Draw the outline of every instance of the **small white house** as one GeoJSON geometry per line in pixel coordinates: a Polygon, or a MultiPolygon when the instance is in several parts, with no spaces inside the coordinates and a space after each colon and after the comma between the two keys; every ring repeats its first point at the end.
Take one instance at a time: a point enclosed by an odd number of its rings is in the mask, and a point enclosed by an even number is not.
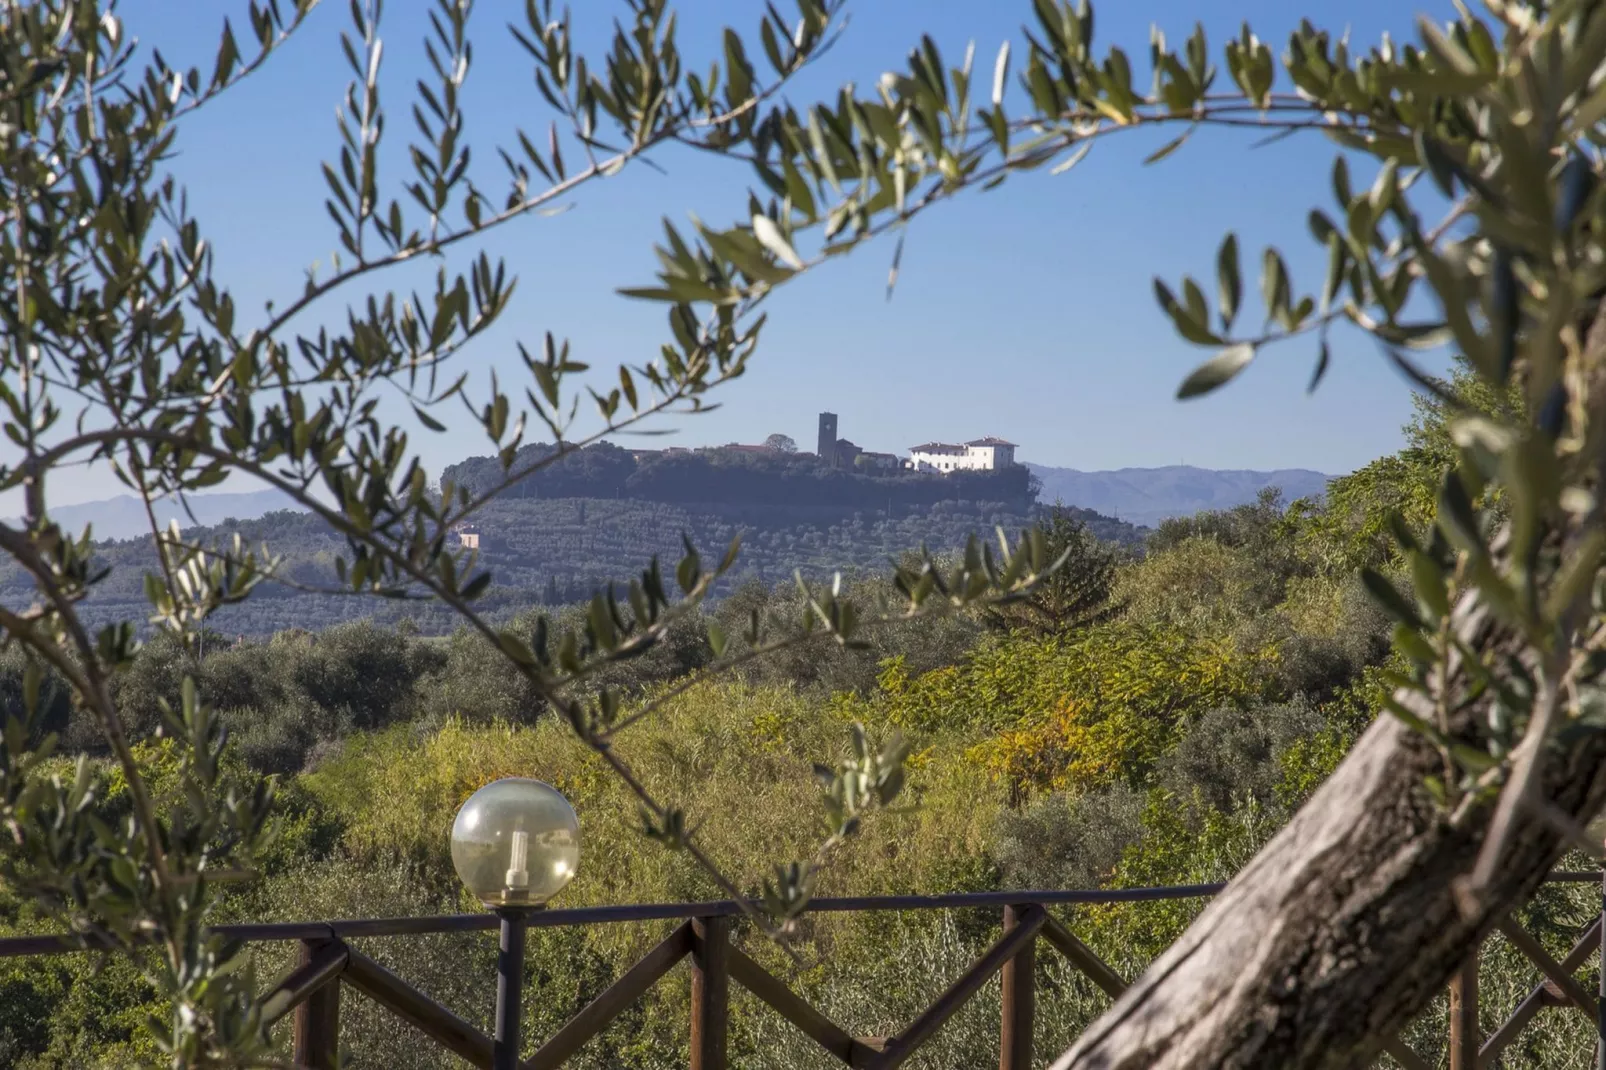
{"type": "Polygon", "coordinates": [[[992,471],[1012,466],[1015,462],[1014,457],[1015,444],[996,437],[989,436],[963,444],[929,443],[911,447],[906,467],[918,471],[947,473],[957,471],[992,471]]]}

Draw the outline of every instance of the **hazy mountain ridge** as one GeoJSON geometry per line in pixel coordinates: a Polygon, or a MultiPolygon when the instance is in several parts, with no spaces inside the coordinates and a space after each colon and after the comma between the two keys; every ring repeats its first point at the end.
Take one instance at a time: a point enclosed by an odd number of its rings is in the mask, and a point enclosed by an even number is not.
{"type": "MultiPolygon", "coordinates": [[[[158,521],[164,528],[175,518],[182,528],[215,526],[230,520],[253,520],[273,511],[300,508],[288,495],[274,489],[250,492],[197,493],[188,497],[188,509],[173,498],[152,503],[158,521]]],[[[142,500],[132,495],[120,495],[113,498],[50,508],[51,518],[70,532],[80,531],[87,525],[93,525],[93,537],[97,541],[135,538],[149,533],[149,523],[142,500]]],[[[9,517],[4,523],[17,524],[18,520],[9,517]]]]}
{"type": "Polygon", "coordinates": [[[1167,518],[1191,515],[1202,510],[1219,510],[1250,502],[1266,487],[1279,487],[1285,501],[1322,495],[1332,476],[1306,469],[1246,470],[1215,470],[1186,466],[1091,471],[1027,464],[1027,468],[1043,483],[1038,500],[1045,505],[1060,502],[1151,528],[1167,518]]]}

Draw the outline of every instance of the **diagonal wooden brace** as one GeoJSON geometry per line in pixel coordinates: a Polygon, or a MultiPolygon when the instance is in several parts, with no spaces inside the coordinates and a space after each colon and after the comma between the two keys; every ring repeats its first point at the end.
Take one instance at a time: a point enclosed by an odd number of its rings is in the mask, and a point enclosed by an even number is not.
{"type": "Polygon", "coordinates": [[[1428,1063],[1419,1056],[1399,1039],[1395,1038],[1383,1043],[1383,1050],[1392,1057],[1406,1070],[1431,1070],[1428,1063]]]}
{"type": "Polygon", "coordinates": [[[924,1012],[901,1033],[888,1040],[885,1051],[871,1065],[876,1070],[894,1070],[909,1058],[995,974],[1027,944],[1035,939],[1049,917],[1040,906],[1030,906],[1023,911],[1015,927],[994,945],[963,975],[957,980],[924,1012]]]}
{"type": "Polygon", "coordinates": [[[475,1067],[489,1070],[493,1056],[493,1041],[489,1036],[407,983],[376,961],[352,949],[343,980],[475,1067]]]}
{"type": "Polygon", "coordinates": [[[1067,928],[1055,918],[1048,916],[1044,924],[1043,937],[1074,966],[1113,999],[1119,997],[1128,986],[1115,970],[1105,963],[1067,928]]]}
{"type": "Polygon", "coordinates": [[[732,947],[730,954],[730,973],[732,978],[844,1064],[853,1067],[868,1066],[878,1049],[857,1040],[796,994],[784,983],[742,952],[732,947]]]}
{"type": "Polygon", "coordinates": [[[693,949],[691,922],[685,922],[644,956],[629,970],[573,1017],[534,1054],[522,1064],[525,1070],[551,1070],[561,1065],[616,1018],[621,1012],[649,989],[693,949]]]}
{"type": "MultiPolygon", "coordinates": [[[[1536,986],[1512,1014],[1484,1043],[1479,1052],[1479,1066],[1492,1065],[1506,1046],[1510,1044],[1534,1016],[1550,1002],[1548,982],[1536,986]]],[[[1601,918],[1597,916],[1561,962],[1560,967],[1569,974],[1583,964],[1597,950],[1601,927],[1601,918]]]]}
{"type": "Polygon", "coordinates": [[[262,1000],[261,1011],[263,1022],[270,1025],[279,1021],[326,985],[337,982],[348,962],[349,950],[342,941],[331,940],[317,948],[304,963],[300,964],[280,981],[262,1000]]]}
{"type": "Polygon", "coordinates": [[[1508,916],[1501,921],[1497,928],[1521,953],[1537,966],[1546,977],[1567,1000],[1590,1017],[1592,1021],[1597,1020],[1598,1012],[1597,1002],[1577,980],[1570,970],[1551,957],[1535,939],[1513,919],[1508,916]]]}

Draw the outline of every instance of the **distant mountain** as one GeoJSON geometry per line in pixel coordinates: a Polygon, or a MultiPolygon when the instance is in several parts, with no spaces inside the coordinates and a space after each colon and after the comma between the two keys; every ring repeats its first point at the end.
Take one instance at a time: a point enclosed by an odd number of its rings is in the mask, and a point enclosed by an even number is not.
{"type": "MultiPolygon", "coordinates": [[[[155,502],[154,511],[160,524],[165,527],[175,518],[184,529],[197,525],[211,527],[230,519],[251,520],[277,510],[301,508],[287,496],[275,489],[255,492],[194,494],[188,498],[189,512],[175,500],[155,502]]],[[[141,500],[131,495],[121,495],[110,499],[52,508],[51,517],[69,531],[81,531],[85,525],[93,525],[93,536],[97,542],[108,539],[121,540],[142,536],[149,532],[149,523],[141,500]]]]}
{"type": "Polygon", "coordinates": [[[1322,495],[1331,476],[1305,469],[1286,469],[1267,471],[1235,470],[1211,470],[1188,466],[1174,466],[1086,472],[1077,470],[1028,464],[1028,468],[1043,482],[1039,501],[1045,504],[1061,502],[1151,528],[1167,518],[1191,515],[1202,510],[1224,509],[1253,501],[1263,488],[1279,487],[1285,501],[1322,495]]]}

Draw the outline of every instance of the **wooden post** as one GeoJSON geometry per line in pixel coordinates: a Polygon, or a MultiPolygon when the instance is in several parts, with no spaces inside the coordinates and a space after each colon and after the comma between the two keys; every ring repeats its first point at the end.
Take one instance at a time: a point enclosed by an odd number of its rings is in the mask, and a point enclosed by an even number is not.
{"type": "MultiPolygon", "coordinates": [[[[1002,1006],[1000,1070],[1032,1070],[1035,999],[1035,939],[1027,944],[1003,966],[1001,974],[1002,1006]]],[[[1024,907],[1005,907],[1003,927],[1006,935],[1018,926],[1024,907]]]]}
{"type": "Polygon", "coordinates": [[[1478,948],[1474,948],[1449,984],[1450,1070],[1477,1070],[1477,1061],[1481,1040],[1478,1018],[1478,948]]]}
{"type": "MultiPolygon", "coordinates": [[[[296,1065],[311,1070],[338,1070],[340,982],[336,979],[324,985],[298,1005],[294,1012],[293,1035],[293,1056],[296,1065]]],[[[323,941],[301,941],[298,964],[306,967],[323,945],[323,941]]]]}
{"type": "Polygon", "coordinates": [[[693,919],[695,939],[692,960],[691,1070],[726,1070],[729,991],[729,920],[722,917],[693,919]]]}

